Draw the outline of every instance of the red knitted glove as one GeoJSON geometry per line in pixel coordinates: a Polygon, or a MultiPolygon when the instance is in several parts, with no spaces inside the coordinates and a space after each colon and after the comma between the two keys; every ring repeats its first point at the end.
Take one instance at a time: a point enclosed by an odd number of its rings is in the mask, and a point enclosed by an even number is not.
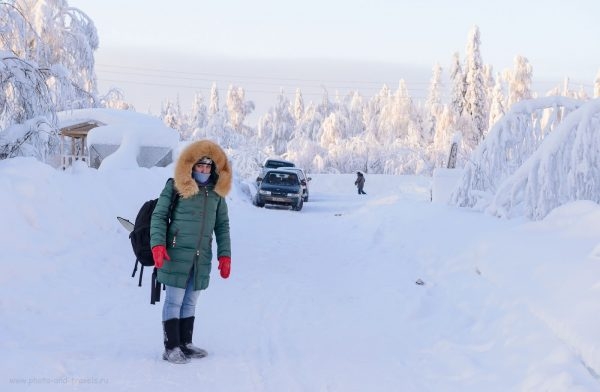
{"type": "Polygon", "coordinates": [[[229,277],[230,273],[231,258],[228,256],[219,256],[218,258],[219,264],[218,268],[220,272],[221,277],[225,279],[229,277]]]}
{"type": "Polygon", "coordinates": [[[164,245],[157,245],[152,248],[152,252],[153,258],[155,265],[156,268],[160,269],[163,265],[164,259],[169,260],[170,260],[170,258],[168,254],[164,245]]]}

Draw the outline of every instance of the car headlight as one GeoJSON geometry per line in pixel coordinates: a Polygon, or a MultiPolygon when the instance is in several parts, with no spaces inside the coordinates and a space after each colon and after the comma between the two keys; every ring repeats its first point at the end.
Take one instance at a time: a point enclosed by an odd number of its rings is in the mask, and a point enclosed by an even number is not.
{"type": "Polygon", "coordinates": [[[271,191],[263,190],[259,190],[259,194],[264,195],[271,195],[271,191]]]}

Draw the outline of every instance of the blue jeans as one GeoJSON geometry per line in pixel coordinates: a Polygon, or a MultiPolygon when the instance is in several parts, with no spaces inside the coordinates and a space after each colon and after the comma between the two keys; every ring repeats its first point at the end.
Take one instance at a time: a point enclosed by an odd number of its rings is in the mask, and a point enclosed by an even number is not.
{"type": "Polygon", "coordinates": [[[162,321],[165,321],[176,318],[178,319],[192,317],[195,313],[195,307],[200,290],[193,291],[194,284],[193,279],[194,274],[192,269],[185,289],[184,289],[166,285],[166,291],[165,300],[162,312],[162,321]]]}

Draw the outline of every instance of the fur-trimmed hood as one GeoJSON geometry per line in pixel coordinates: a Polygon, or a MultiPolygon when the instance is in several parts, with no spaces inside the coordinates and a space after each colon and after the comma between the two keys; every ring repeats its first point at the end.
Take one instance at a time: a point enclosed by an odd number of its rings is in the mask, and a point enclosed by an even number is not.
{"type": "Polygon", "coordinates": [[[213,160],[213,168],[218,176],[214,191],[222,197],[227,195],[231,189],[232,177],[232,170],[225,153],[217,144],[208,140],[201,140],[192,143],[183,150],[178,159],[175,168],[174,180],[176,189],[183,198],[188,198],[194,196],[199,192],[199,188],[196,182],[191,175],[194,165],[201,157],[208,156],[213,160]]]}

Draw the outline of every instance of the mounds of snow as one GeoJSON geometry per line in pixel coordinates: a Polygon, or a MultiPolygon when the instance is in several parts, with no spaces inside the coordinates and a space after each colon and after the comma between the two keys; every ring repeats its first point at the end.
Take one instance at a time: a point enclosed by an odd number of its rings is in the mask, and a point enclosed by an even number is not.
{"type": "Polygon", "coordinates": [[[459,169],[436,168],[433,172],[431,198],[433,203],[441,203],[446,204],[450,202],[452,193],[458,186],[463,174],[463,170],[459,169]]]}
{"type": "Polygon", "coordinates": [[[599,237],[598,232],[600,225],[600,205],[592,201],[586,200],[580,200],[565,204],[554,209],[543,219],[543,226],[548,230],[561,230],[574,236],[595,237],[599,237]]]}

